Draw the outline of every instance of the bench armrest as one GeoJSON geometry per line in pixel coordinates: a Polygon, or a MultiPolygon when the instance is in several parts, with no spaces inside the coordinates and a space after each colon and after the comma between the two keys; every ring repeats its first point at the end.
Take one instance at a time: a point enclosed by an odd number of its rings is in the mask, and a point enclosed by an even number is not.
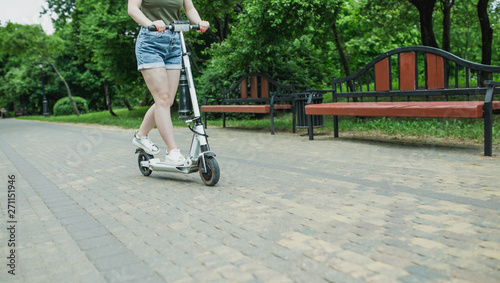
{"type": "Polygon", "coordinates": [[[495,87],[500,87],[500,82],[496,82],[491,80],[489,80],[484,82],[484,83],[487,87],[486,96],[485,94],[485,99],[484,103],[487,104],[491,104],[493,100],[493,96],[495,87]]]}
{"type": "Polygon", "coordinates": [[[293,102],[296,96],[295,93],[285,93],[271,92],[270,101],[270,105],[274,105],[275,102],[293,102]]]}
{"type": "Polygon", "coordinates": [[[320,90],[308,89],[306,93],[308,98],[306,104],[306,105],[313,104],[313,99],[316,98],[321,97],[322,99],[324,94],[333,92],[333,90],[320,90]]]}
{"type": "Polygon", "coordinates": [[[491,80],[486,80],[488,81],[484,81],[484,84],[488,86],[490,85],[495,86],[500,86],[500,82],[493,81],[491,80]]]}

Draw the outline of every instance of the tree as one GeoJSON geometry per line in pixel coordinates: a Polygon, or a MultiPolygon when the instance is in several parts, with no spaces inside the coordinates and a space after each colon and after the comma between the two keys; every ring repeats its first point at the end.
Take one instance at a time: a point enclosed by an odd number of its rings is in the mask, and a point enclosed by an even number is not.
{"type": "Polygon", "coordinates": [[[467,1],[458,1],[452,8],[451,26],[453,27],[450,31],[450,43],[452,43],[450,47],[450,52],[464,59],[479,62],[480,57],[474,55],[479,55],[480,51],[480,45],[477,44],[480,40],[479,26],[477,21],[476,10],[473,4],[467,1]]]}
{"type": "Polygon", "coordinates": [[[491,63],[492,50],[493,30],[490,25],[490,22],[488,14],[488,6],[489,0],[478,0],[477,11],[481,29],[482,54],[482,58],[481,63],[483,64],[490,65],[491,63]]]}
{"type": "Polygon", "coordinates": [[[216,42],[222,42],[229,36],[230,32],[230,25],[236,22],[237,18],[237,15],[243,13],[243,8],[244,0],[224,0],[220,1],[202,0],[194,1],[194,3],[202,18],[203,19],[208,19],[211,23],[211,27],[208,32],[216,38],[216,42]]]}
{"type": "MultiPolygon", "coordinates": [[[[99,72],[102,77],[100,81],[101,91],[105,99],[106,106],[112,115],[114,114],[111,104],[110,92],[117,92],[123,103],[131,111],[132,106],[127,97],[130,93],[138,92],[132,88],[137,87],[136,81],[140,78],[135,66],[134,41],[139,29],[138,25],[127,15],[127,2],[115,0],[83,0],[77,2],[73,0],[48,0],[50,12],[57,14],[56,27],[62,32],[68,30],[73,37],[67,39],[73,41],[75,51],[82,54],[76,58],[88,69],[99,72]]],[[[140,87],[145,87],[143,83],[140,87]]]]}
{"type": "Polygon", "coordinates": [[[44,9],[42,12],[43,14],[52,13],[57,15],[57,17],[52,19],[52,21],[56,30],[60,30],[65,28],[66,24],[73,20],[74,13],[76,6],[76,0],[46,0],[48,5],[48,9],[44,9]]]}
{"type": "MultiPolygon", "coordinates": [[[[85,37],[82,33],[82,28],[85,24],[85,20],[88,14],[85,9],[78,9],[76,1],[72,0],[47,0],[49,9],[44,11],[44,13],[51,13],[57,15],[53,21],[58,34],[64,39],[66,46],[66,54],[62,54],[61,59],[69,66],[73,68],[71,73],[74,83],[78,84],[78,87],[84,90],[81,96],[86,97],[89,101],[89,105],[95,104],[94,109],[101,109],[100,105],[104,104],[106,108],[112,116],[116,116],[113,110],[111,97],[113,92],[109,90],[114,88],[114,84],[110,84],[110,80],[103,76],[102,71],[98,65],[99,61],[95,59],[93,47],[87,40],[81,40],[85,37]]],[[[79,6],[83,3],[78,2],[79,6]]]]}
{"type": "Polygon", "coordinates": [[[105,79],[114,83],[122,100],[129,110],[133,108],[127,98],[128,94],[135,91],[130,87],[134,86],[134,82],[141,78],[136,69],[135,54],[135,39],[139,30],[139,26],[131,19],[127,12],[126,1],[118,0],[101,1],[99,0],[85,0],[78,2],[76,9],[81,13],[82,19],[79,26],[80,32],[80,39],[83,43],[88,45],[92,52],[92,60],[105,77],[105,79]]]}
{"type": "MultiPolygon", "coordinates": [[[[347,57],[346,57],[344,52],[343,43],[341,42],[337,26],[337,20],[339,15],[339,11],[341,7],[341,2],[337,2],[334,7],[333,13],[333,17],[331,25],[332,25],[333,38],[334,38],[335,45],[337,49],[344,68],[345,75],[348,76],[350,75],[350,71],[348,62],[347,57]]],[[[352,91],[354,91],[351,86],[350,86],[352,91]]]]}
{"type": "MultiPolygon", "coordinates": [[[[42,94],[40,86],[40,76],[39,71],[31,58],[2,55],[0,53],[0,107],[9,111],[13,110],[17,112],[24,110],[28,113],[41,113],[42,109],[41,104],[42,94]]],[[[51,96],[51,91],[47,88],[47,97],[51,96]]],[[[51,79],[50,77],[46,77],[47,81],[51,79]]]]}
{"type": "Polygon", "coordinates": [[[451,51],[450,35],[451,23],[451,10],[454,4],[455,4],[455,0],[440,0],[442,8],[443,15],[443,19],[442,23],[443,27],[442,40],[442,49],[449,52],[451,51]]]}
{"type": "Polygon", "coordinates": [[[313,13],[318,15],[319,28],[321,29],[325,27],[331,31],[331,37],[338,53],[345,75],[348,76],[350,75],[350,70],[348,60],[344,50],[344,43],[342,37],[342,35],[339,31],[338,24],[339,18],[340,13],[344,13],[344,10],[342,1],[331,1],[317,2],[312,2],[313,13]]]}
{"type": "MultiPolygon", "coordinates": [[[[487,65],[491,65],[492,54],[493,28],[491,28],[488,13],[488,4],[489,0],[478,0],[477,11],[481,29],[482,55],[481,63],[487,65]]],[[[490,74],[485,72],[481,72],[481,82],[477,82],[481,84],[485,81],[489,79],[490,74]]]]}
{"type": "Polygon", "coordinates": [[[79,116],[79,112],[70,90],[68,84],[55,65],[49,58],[51,53],[60,52],[60,39],[54,36],[47,36],[39,25],[23,25],[11,23],[9,22],[5,28],[0,29],[0,38],[2,38],[0,45],[2,52],[7,55],[14,56],[24,56],[38,60],[42,59],[46,61],[50,64],[61,80],[65,84],[68,96],[73,106],[75,115],[79,116]]]}
{"type": "Polygon", "coordinates": [[[429,46],[439,48],[435,36],[433,29],[433,13],[436,0],[407,0],[412,4],[418,9],[420,17],[420,23],[422,43],[425,46],[429,46]]]}
{"type": "Polygon", "coordinates": [[[240,76],[249,72],[262,72],[270,74],[278,80],[284,83],[295,83],[297,89],[313,88],[324,85],[326,74],[325,68],[332,68],[332,57],[324,53],[318,46],[326,43],[317,41],[314,37],[323,31],[315,31],[316,15],[310,12],[314,5],[319,5],[320,1],[283,0],[279,1],[256,0],[244,2],[243,13],[238,14],[237,21],[231,31],[231,35],[221,43],[213,44],[209,52],[211,57],[201,78],[200,94],[209,95],[214,95],[224,88],[229,86],[231,81],[235,81],[240,76]]]}
{"type": "Polygon", "coordinates": [[[336,76],[348,75],[353,70],[357,71],[379,54],[394,48],[406,45],[418,45],[420,34],[415,25],[418,20],[418,14],[413,12],[413,7],[408,1],[388,0],[371,1],[367,0],[347,1],[328,0],[320,2],[312,12],[316,15],[313,21],[316,32],[314,36],[317,42],[322,40],[325,44],[317,44],[322,48],[324,53],[335,51],[329,54],[333,59],[334,64],[331,68],[332,74],[336,76]]]}

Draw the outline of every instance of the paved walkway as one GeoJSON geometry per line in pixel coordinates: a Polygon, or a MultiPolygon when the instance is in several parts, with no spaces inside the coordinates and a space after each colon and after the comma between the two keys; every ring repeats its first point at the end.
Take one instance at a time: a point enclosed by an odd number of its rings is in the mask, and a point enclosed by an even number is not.
{"type": "MultiPolygon", "coordinates": [[[[343,139],[335,140],[323,135],[314,141],[293,134],[246,131],[235,129],[209,128],[210,142],[221,168],[221,179],[216,187],[206,187],[197,173],[188,175],[155,172],[147,178],[140,174],[131,140],[134,131],[107,127],[56,124],[5,119],[0,121],[0,200],[2,228],[0,234],[0,282],[371,282],[500,282],[500,157],[482,157],[482,148],[453,148],[433,146],[417,146],[343,139]],[[15,196],[9,194],[9,177],[14,178],[15,196]]],[[[178,142],[187,153],[191,137],[188,129],[176,129],[178,142]]],[[[161,142],[155,130],[151,135],[153,141],[161,142]]]]}

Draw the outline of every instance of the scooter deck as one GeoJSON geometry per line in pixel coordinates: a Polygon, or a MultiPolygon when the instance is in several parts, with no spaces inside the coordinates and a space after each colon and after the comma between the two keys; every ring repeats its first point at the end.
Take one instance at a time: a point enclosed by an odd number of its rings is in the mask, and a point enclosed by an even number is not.
{"type": "Polygon", "coordinates": [[[141,166],[150,168],[153,171],[174,172],[189,174],[190,173],[197,172],[199,169],[198,165],[191,162],[188,165],[178,166],[169,165],[164,162],[161,162],[159,158],[154,158],[149,160],[141,162],[141,166]]]}

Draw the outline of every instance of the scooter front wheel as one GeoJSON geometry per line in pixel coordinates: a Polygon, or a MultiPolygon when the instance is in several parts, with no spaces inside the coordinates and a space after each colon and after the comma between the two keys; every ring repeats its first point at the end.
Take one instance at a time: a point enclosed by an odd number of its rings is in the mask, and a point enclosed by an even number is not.
{"type": "Polygon", "coordinates": [[[199,171],[200,172],[200,176],[204,183],[208,186],[213,186],[217,184],[219,180],[220,176],[220,169],[218,164],[215,158],[213,157],[206,157],[205,160],[207,172],[205,173],[202,172],[201,167],[199,171]]]}

